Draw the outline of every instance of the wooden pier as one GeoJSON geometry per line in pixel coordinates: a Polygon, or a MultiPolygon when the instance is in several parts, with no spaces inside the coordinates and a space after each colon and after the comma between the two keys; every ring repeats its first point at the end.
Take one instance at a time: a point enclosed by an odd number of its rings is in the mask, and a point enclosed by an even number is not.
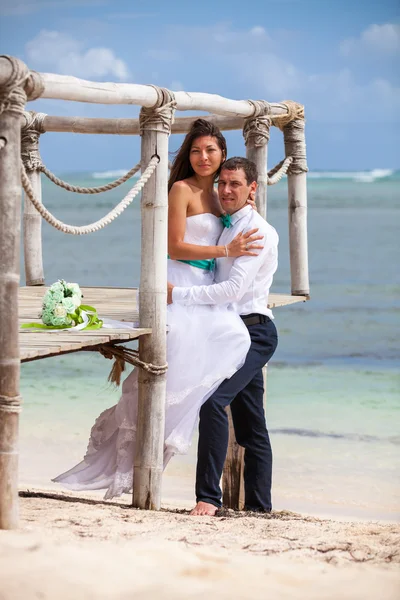
{"type": "MultiPolygon", "coordinates": [[[[52,331],[29,329],[20,329],[20,356],[21,362],[26,362],[78,351],[93,350],[97,346],[107,344],[113,345],[134,340],[142,336],[151,334],[151,328],[130,328],[124,329],[102,329],[91,331],[70,332],[66,331],[52,331]]],[[[103,288],[88,287],[82,289],[85,302],[97,309],[100,318],[104,318],[131,323],[139,322],[139,308],[137,304],[137,288],[103,288]]],[[[47,288],[39,286],[37,287],[20,287],[19,292],[19,323],[42,322],[38,316],[40,312],[42,299],[47,288]]],[[[272,309],[299,302],[305,302],[304,296],[294,296],[282,294],[270,294],[268,307],[272,309]]]]}
{"type": "MultiPolygon", "coordinates": [[[[287,174],[291,287],[290,294],[270,294],[269,307],[275,308],[306,300],[309,296],[307,233],[306,153],[304,127],[304,106],[292,101],[270,103],[264,100],[235,100],[208,93],[176,92],[150,85],[91,82],[68,76],[33,72],[19,59],[9,56],[0,56],[0,428],[0,530],[18,527],[18,430],[22,399],[20,395],[20,363],[78,351],[93,350],[137,339],[139,343],[139,403],[133,496],[133,506],[155,510],[160,509],[166,384],[167,288],[168,139],[170,134],[186,132],[197,116],[174,119],[175,111],[195,110],[210,113],[207,117],[223,130],[243,129],[247,157],[256,163],[259,175],[256,202],[261,216],[267,217],[267,189],[287,174]],[[117,218],[141,190],[141,264],[139,306],[135,289],[83,288],[85,304],[95,306],[100,317],[139,324],[137,328],[101,329],[94,331],[48,331],[21,329],[21,323],[40,322],[39,313],[45,291],[41,231],[42,218],[61,232],[77,235],[93,233],[117,218]],[[43,206],[41,195],[41,178],[42,172],[57,185],[78,193],[99,193],[121,184],[128,177],[95,189],[79,189],[60,180],[48,171],[42,161],[39,146],[40,136],[47,131],[127,135],[141,134],[141,177],[130,192],[110,213],[90,225],[78,226],[62,223],[43,206]],[[25,111],[26,101],[44,98],[105,104],[141,105],[140,119],[81,119],[77,117],[60,117],[25,111]],[[271,170],[267,170],[268,145],[271,125],[282,130],[285,150],[284,160],[271,170]],[[23,241],[27,287],[20,288],[19,256],[21,219],[23,223],[23,241]],[[22,220],[21,183],[25,194],[22,220]]],[[[240,507],[240,485],[243,462],[242,454],[231,439],[226,465],[225,485],[230,488],[224,496],[232,507],[240,507]]]]}

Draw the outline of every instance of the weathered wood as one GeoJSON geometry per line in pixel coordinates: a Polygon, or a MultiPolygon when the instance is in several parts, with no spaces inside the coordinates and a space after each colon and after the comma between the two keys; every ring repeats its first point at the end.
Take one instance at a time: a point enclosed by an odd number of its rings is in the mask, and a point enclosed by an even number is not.
{"type": "MultiPolygon", "coordinates": [[[[20,377],[18,322],[18,299],[20,243],[21,199],[20,174],[20,122],[24,99],[23,89],[18,89],[7,97],[7,90],[18,84],[17,80],[18,76],[2,59],[0,63],[0,93],[4,94],[3,101],[6,106],[0,117],[0,136],[6,143],[0,151],[0,327],[0,529],[12,529],[18,527],[18,442],[20,399],[19,381],[20,377]],[[7,89],[1,87],[8,83],[7,89]]],[[[28,71],[22,63],[15,63],[22,81],[28,71]]]]}
{"type": "MultiPolygon", "coordinates": [[[[141,157],[142,170],[156,153],[161,159],[154,174],[143,189],[141,203],[142,226],[141,265],[141,274],[139,294],[139,304],[140,326],[152,329],[152,335],[139,340],[140,359],[158,365],[166,364],[167,253],[168,171],[168,134],[160,123],[151,125],[151,129],[144,126],[141,157]]],[[[138,378],[139,397],[136,454],[134,458],[133,496],[133,506],[146,509],[159,510],[161,505],[161,485],[163,461],[166,381],[166,375],[153,375],[141,369],[138,378]]]]}
{"type": "Polygon", "coordinates": [[[243,510],[244,506],[244,448],[240,446],[236,441],[231,412],[230,408],[227,409],[229,424],[229,438],[227,455],[224,466],[222,481],[223,499],[223,506],[236,510],[243,510]]]}
{"type": "Polygon", "coordinates": [[[307,217],[307,186],[306,173],[299,174],[288,174],[288,207],[289,229],[290,260],[291,278],[291,286],[292,294],[297,296],[301,295],[308,296],[310,292],[309,284],[308,265],[307,217]]]}
{"type": "Polygon", "coordinates": [[[306,149],[304,129],[304,120],[296,120],[285,126],[283,130],[286,156],[293,156],[294,160],[288,171],[288,206],[291,284],[292,295],[309,296],[308,251],[307,228],[307,210],[306,149]]]}
{"type": "MultiPolygon", "coordinates": [[[[102,328],[98,330],[74,332],[20,329],[20,360],[25,362],[73,352],[89,350],[100,344],[112,344],[130,341],[151,333],[151,328],[120,329],[108,328],[102,328]]],[[[85,303],[96,307],[100,317],[121,321],[138,322],[137,289],[101,288],[81,288],[85,303]]],[[[19,291],[19,323],[35,322],[40,323],[39,315],[44,294],[48,288],[42,287],[21,287],[19,291]]]]}
{"type": "MultiPolygon", "coordinates": [[[[46,115],[43,122],[44,131],[49,132],[70,132],[84,134],[136,135],[139,135],[139,119],[113,118],[95,118],[59,116],[54,116],[46,115]]],[[[213,123],[222,131],[243,129],[244,117],[212,115],[201,115],[201,118],[213,123]]],[[[171,132],[175,134],[182,134],[188,132],[194,120],[200,117],[200,115],[195,116],[176,118],[172,125],[171,132]]]]}
{"type": "MultiPolygon", "coordinates": [[[[149,108],[156,105],[158,98],[157,90],[152,86],[126,83],[116,83],[94,82],[85,80],[70,76],[47,73],[40,73],[44,88],[41,98],[61,99],[82,102],[105,104],[116,104],[139,105],[149,108]]],[[[246,100],[233,100],[218,95],[198,92],[174,91],[177,110],[197,110],[215,113],[220,115],[250,117],[254,112],[254,106],[246,100]]],[[[271,103],[271,115],[287,115],[287,109],[282,103],[271,103]]]]}
{"type": "MultiPolygon", "coordinates": [[[[24,213],[23,217],[24,237],[24,257],[26,286],[43,286],[45,281],[44,277],[42,248],[42,218],[30,201],[26,194],[24,194],[24,213]]],[[[26,171],[34,191],[36,198],[42,199],[41,172],[36,171],[26,171]]]]}

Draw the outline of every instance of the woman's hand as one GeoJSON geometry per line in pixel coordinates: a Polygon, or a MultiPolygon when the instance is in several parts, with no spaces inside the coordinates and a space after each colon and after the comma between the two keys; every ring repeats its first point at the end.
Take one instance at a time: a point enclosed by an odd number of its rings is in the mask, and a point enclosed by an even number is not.
{"type": "Polygon", "coordinates": [[[247,204],[251,205],[251,206],[253,209],[254,210],[258,212],[258,211],[255,200],[255,192],[250,192],[249,196],[247,200],[247,204]]]}
{"type": "Polygon", "coordinates": [[[258,227],[245,233],[241,232],[226,246],[228,253],[228,257],[253,256],[258,256],[258,252],[254,252],[254,250],[262,250],[264,246],[254,243],[261,239],[263,239],[263,235],[253,235],[258,231],[258,227]]]}

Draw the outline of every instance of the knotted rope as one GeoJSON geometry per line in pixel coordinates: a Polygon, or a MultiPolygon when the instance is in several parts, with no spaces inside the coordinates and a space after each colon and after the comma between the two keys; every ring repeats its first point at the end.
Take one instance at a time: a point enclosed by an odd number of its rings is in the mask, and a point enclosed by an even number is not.
{"type": "Polygon", "coordinates": [[[142,361],[139,357],[139,351],[121,346],[111,345],[101,345],[92,349],[100,352],[106,359],[116,359],[107,380],[120,386],[121,376],[125,369],[125,363],[128,362],[128,363],[141,368],[154,375],[162,375],[166,373],[168,369],[168,364],[162,365],[156,365],[142,361]]]}
{"type": "Polygon", "coordinates": [[[304,119],[299,119],[292,121],[285,126],[283,130],[284,138],[285,154],[292,157],[293,161],[288,170],[288,173],[293,174],[300,174],[308,171],[306,156],[306,147],[304,131],[305,124],[304,119]]]}
{"type": "Polygon", "coordinates": [[[42,113],[37,113],[33,111],[23,112],[23,124],[21,128],[21,156],[26,170],[31,171],[40,170],[43,165],[42,162],[39,150],[39,137],[45,131],[43,125],[46,114],[42,113]]]}
{"type": "Polygon", "coordinates": [[[174,121],[174,113],[177,104],[173,92],[165,88],[161,88],[154,85],[150,85],[157,91],[157,103],[152,107],[142,107],[139,116],[139,121],[140,135],[143,135],[143,130],[160,130],[160,125],[163,130],[170,133],[172,124],[174,121]]]}
{"type": "Polygon", "coordinates": [[[8,80],[2,84],[0,91],[0,115],[5,111],[8,111],[18,115],[22,114],[27,100],[34,100],[41,96],[44,90],[44,84],[39,73],[33,71],[29,71],[26,65],[20,60],[14,57],[2,54],[0,58],[5,59],[10,63],[11,71],[8,80]]]}
{"type": "Polygon", "coordinates": [[[59,220],[47,210],[41,202],[36,197],[33,189],[21,160],[21,180],[25,192],[35,208],[48,223],[57,229],[65,233],[76,235],[82,235],[92,233],[101,229],[112,222],[116,218],[127,208],[143,188],[154,172],[160,160],[158,156],[153,156],[149,162],[148,166],[142,174],[140,178],[120,203],[115,207],[101,219],[91,224],[82,226],[75,226],[66,224],[59,220]]]}
{"type": "Polygon", "coordinates": [[[11,64],[11,72],[7,81],[2,84],[0,91],[0,114],[6,111],[19,115],[23,113],[27,97],[24,88],[26,82],[29,76],[29,71],[23,62],[13,57],[5,55],[0,58],[5,58],[11,64]]]}
{"type": "Polygon", "coordinates": [[[287,114],[275,115],[271,117],[272,124],[282,130],[291,122],[297,120],[304,120],[304,106],[291,100],[287,100],[280,103],[285,106],[287,110],[287,114]]]}
{"type": "Polygon", "coordinates": [[[264,146],[269,142],[270,136],[270,130],[271,120],[270,116],[271,108],[270,104],[264,100],[248,100],[249,104],[253,107],[253,112],[252,116],[245,119],[243,129],[243,134],[246,146],[250,145],[254,147],[260,147],[264,146]]]}
{"type": "Polygon", "coordinates": [[[16,414],[20,413],[22,409],[21,406],[22,401],[22,397],[18,395],[18,396],[11,397],[2,395],[0,395],[0,412],[14,413],[16,414]]]}
{"type": "Polygon", "coordinates": [[[270,127],[271,121],[269,116],[258,116],[256,117],[251,117],[245,120],[243,130],[243,134],[246,146],[251,145],[255,147],[261,147],[266,145],[270,138],[270,127]]]}

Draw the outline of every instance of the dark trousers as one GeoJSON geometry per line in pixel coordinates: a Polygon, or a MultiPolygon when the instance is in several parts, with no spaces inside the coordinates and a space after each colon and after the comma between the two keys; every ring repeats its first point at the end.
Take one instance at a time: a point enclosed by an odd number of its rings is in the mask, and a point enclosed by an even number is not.
{"type": "Polygon", "coordinates": [[[196,494],[197,502],[202,501],[221,507],[221,496],[220,481],[227,452],[229,432],[228,418],[225,408],[230,405],[237,443],[245,448],[244,458],[245,510],[271,511],[272,454],[269,436],[266,425],[263,400],[264,392],[262,369],[272,356],[277,346],[277,332],[273,322],[269,320],[265,323],[248,326],[251,341],[251,345],[244,364],[230,379],[225,380],[202,407],[200,413],[198,455],[196,478],[196,494]]]}

